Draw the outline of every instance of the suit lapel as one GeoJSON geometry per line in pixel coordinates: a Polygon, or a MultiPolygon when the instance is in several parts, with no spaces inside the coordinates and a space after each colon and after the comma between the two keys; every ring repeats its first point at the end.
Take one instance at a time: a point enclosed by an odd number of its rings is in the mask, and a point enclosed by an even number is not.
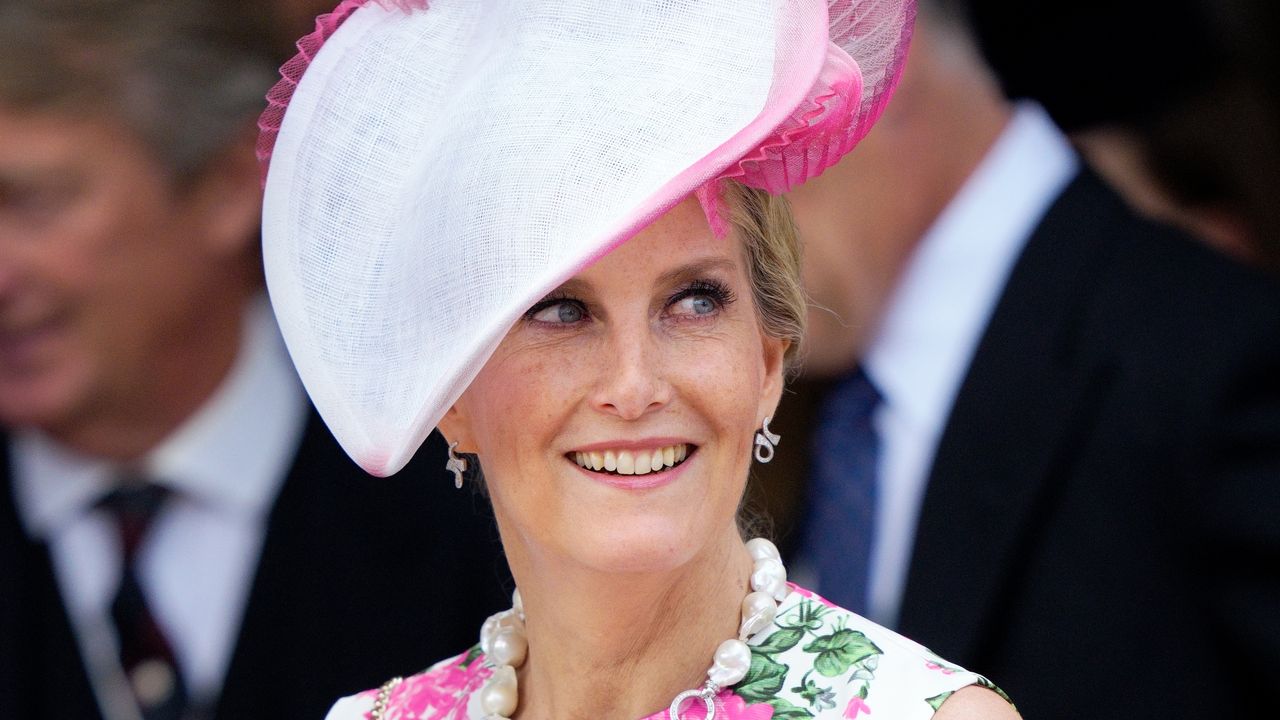
{"type": "Polygon", "coordinates": [[[1047,213],[1018,260],[964,380],[935,455],[920,516],[900,618],[900,630],[949,658],[972,664],[984,653],[979,639],[993,637],[991,624],[1000,622],[1004,585],[1020,566],[1020,551],[1034,533],[1042,508],[1051,506],[1055,492],[1054,476],[1065,470],[1111,380],[1111,371],[1082,357],[1081,339],[1099,270],[1121,240],[1106,233],[1110,214],[1125,211],[1095,177],[1086,173],[1074,179],[1047,213]]]}
{"type": "MultiPolygon", "coordinates": [[[[297,650],[307,632],[304,628],[317,620],[310,617],[312,599],[324,593],[324,588],[310,586],[316,564],[324,564],[322,534],[326,525],[338,533],[337,522],[328,523],[339,510],[331,491],[333,469],[343,467],[343,461],[324,440],[325,432],[317,416],[311,413],[294,463],[271,510],[267,532],[246,603],[245,613],[217,705],[216,718],[287,716],[290,707],[299,708],[298,689],[289,671],[303,662],[297,650]]],[[[313,633],[327,632],[323,626],[311,628],[313,633]]],[[[323,708],[313,708],[310,713],[319,717],[323,708]]]]}
{"type": "Polygon", "coordinates": [[[483,617],[509,602],[499,583],[497,545],[482,543],[497,537],[490,521],[474,515],[472,503],[483,502],[471,493],[457,493],[444,466],[444,444],[433,434],[405,469],[391,478],[372,478],[353,465],[313,411],[294,463],[271,512],[268,530],[215,717],[221,720],[263,717],[321,717],[337,698],[379,685],[390,677],[417,671],[472,644],[483,617]]]}
{"type": "Polygon", "coordinates": [[[100,715],[59,590],[47,546],[27,537],[15,503],[7,436],[0,434],[0,569],[0,718],[70,718],[96,720],[100,715]]]}

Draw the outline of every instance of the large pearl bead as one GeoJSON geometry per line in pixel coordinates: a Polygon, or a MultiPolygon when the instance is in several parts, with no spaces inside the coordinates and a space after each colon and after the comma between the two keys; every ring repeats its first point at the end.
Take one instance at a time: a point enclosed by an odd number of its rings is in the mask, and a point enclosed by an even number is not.
{"type": "Polygon", "coordinates": [[[525,660],[528,646],[527,639],[524,634],[513,629],[503,629],[492,641],[489,656],[495,664],[519,667],[525,660]]]}
{"type": "Polygon", "coordinates": [[[518,695],[515,685],[489,683],[481,691],[481,707],[487,714],[505,717],[512,715],[517,707],[518,695]]]}
{"type": "Polygon", "coordinates": [[[756,591],[748,594],[744,599],[742,605],[742,624],[740,630],[741,635],[747,637],[754,635],[770,625],[775,619],[777,612],[777,603],[768,593],[756,591]]]}
{"type": "Polygon", "coordinates": [[[482,651],[487,655],[491,655],[493,651],[493,643],[501,633],[513,631],[524,634],[524,624],[513,610],[506,610],[491,616],[483,623],[480,635],[480,643],[482,651]]]}
{"type": "Polygon", "coordinates": [[[786,583],[786,570],[782,563],[775,559],[765,559],[756,561],[751,578],[751,585],[754,590],[767,593],[779,602],[787,598],[788,590],[786,583]]]}
{"type": "Polygon", "coordinates": [[[715,654],[713,664],[708,673],[708,677],[712,682],[721,687],[726,687],[735,684],[743,679],[750,668],[751,660],[751,650],[745,643],[736,639],[731,639],[723,642],[718,648],[715,654]]]}
{"type": "Polygon", "coordinates": [[[774,543],[764,538],[753,538],[745,544],[753,560],[757,561],[769,559],[781,560],[781,555],[774,543]]]}

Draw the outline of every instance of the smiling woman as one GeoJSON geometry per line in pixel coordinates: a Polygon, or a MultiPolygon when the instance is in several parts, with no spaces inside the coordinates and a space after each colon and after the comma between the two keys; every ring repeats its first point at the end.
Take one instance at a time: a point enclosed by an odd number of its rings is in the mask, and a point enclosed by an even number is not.
{"type": "Polygon", "coordinates": [[[802,339],[804,310],[796,234],[781,192],[828,167],[866,133],[897,79],[914,11],[910,0],[709,0],[693,3],[588,3],[572,0],[365,3],[352,0],[322,19],[271,98],[260,149],[269,163],[264,231],[267,277],[286,338],[316,404],[348,451],[375,475],[395,472],[437,424],[456,451],[481,464],[512,572],[519,586],[511,608],[484,623],[479,645],[420,674],[338,702],[330,718],[739,718],[851,718],[863,713],[898,719],[1017,716],[984,679],[792,584],[772,543],[741,538],[736,516],[753,457],[766,461],[778,439],[767,427],[802,339]]]}
{"type": "Polygon", "coordinates": [[[743,245],[714,237],[697,202],[690,197],[626,243],[551,292],[517,321],[467,390],[439,423],[446,437],[480,458],[512,566],[531,556],[553,557],[595,570],[656,573],[677,571],[718,544],[741,545],[734,520],[752,455],[753,432],[781,399],[783,356],[790,340],[766,336],[759,321],[743,245]]]}

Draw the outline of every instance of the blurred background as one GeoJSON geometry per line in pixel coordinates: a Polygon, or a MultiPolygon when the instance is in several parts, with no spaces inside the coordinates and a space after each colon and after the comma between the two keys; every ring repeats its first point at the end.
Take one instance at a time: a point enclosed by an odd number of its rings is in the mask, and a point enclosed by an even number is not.
{"type": "MultiPolygon", "coordinates": [[[[1026,718],[1251,718],[1272,705],[1269,681],[1280,660],[1280,80],[1277,5],[1269,0],[921,0],[916,33],[900,87],[879,125],[842,163],[792,194],[812,306],[804,364],[771,425],[783,438],[772,463],[756,467],[746,506],[773,529],[797,581],[986,675],[1010,693],[1026,718]]],[[[259,188],[254,121],[281,65],[332,3],[307,0],[0,0],[0,419],[5,487],[0,496],[0,717],[123,720],[321,716],[332,700],[457,651],[503,600],[508,581],[483,499],[453,493],[438,437],[395,479],[367,485],[316,418],[288,364],[263,295],[257,243],[259,188]],[[419,580],[389,589],[378,581],[390,573],[419,580]]]]}

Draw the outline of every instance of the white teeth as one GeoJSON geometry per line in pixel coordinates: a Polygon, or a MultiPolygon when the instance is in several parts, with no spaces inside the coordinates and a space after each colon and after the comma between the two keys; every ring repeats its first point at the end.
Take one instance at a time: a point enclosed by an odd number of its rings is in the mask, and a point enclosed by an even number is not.
{"type": "Polygon", "coordinates": [[[617,471],[619,474],[628,475],[634,474],[635,465],[633,453],[627,451],[619,451],[617,462],[617,471]]]}
{"type": "Polygon", "coordinates": [[[655,449],[635,451],[625,450],[614,450],[583,452],[572,452],[572,458],[577,465],[590,470],[614,472],[624,475],[642,475],[663,470],[684,461],[688,457],[689,448],[688,444],[678,444],[655,449]]]}

